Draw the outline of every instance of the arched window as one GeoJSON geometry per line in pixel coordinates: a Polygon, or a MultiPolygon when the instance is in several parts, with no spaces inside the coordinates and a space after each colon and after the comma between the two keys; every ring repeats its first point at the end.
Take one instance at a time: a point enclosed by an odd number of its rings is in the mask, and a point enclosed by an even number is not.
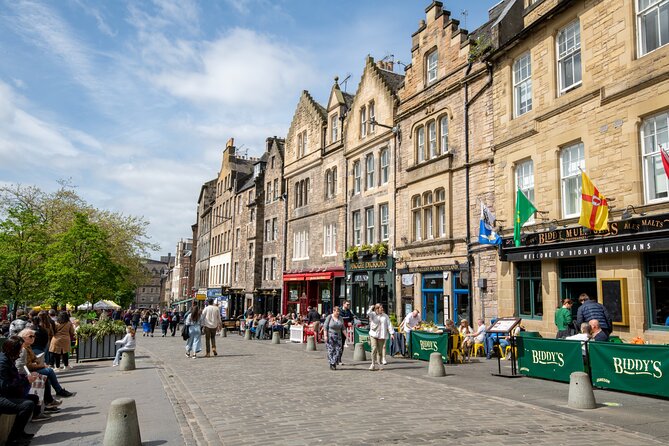
{"type": "Polygon", "coordinates": [[[337,168],[333,167],[331,171],[332,183],[332,187],[331,196],[333,197],[336,195],[337,191],[337,168]]]}
{"type": "Polygon", "coordinates": [[[418,241],[422,240],[421,209],[421,196],[417,195],[412,198],[412,218],[413,240],[418,241]]]}
{"type": "Polygon", "coordinates": [[[310,181],[308,177],[305,181],[304,179],[303,191],[304,195],[304,205],[307,205],[308,203],[308,194],[310,187],[310,181]]]}
{"type": "Polygon", "coordinates": [[[325,190],[325,198],[329,198],[333,195],[331,195],[332,185],[332,173],[330,169],[328,169],[327,171],[326,169],[325,181],[326,185],[325,190]]]}
{"type": "Polygon", "coordinates": [[[439,152],[437,144],[437,139],[436,122],[432,120],[428,125],[428,135],[429,157],[430,159],[438,156],[439,152]]]}
{"type": "Polygon", "coordinates": [[[297,208],[301,206],[301,200],[302,200],[300,183],[298,180],[295,184],[295,208],[297,208]]]}

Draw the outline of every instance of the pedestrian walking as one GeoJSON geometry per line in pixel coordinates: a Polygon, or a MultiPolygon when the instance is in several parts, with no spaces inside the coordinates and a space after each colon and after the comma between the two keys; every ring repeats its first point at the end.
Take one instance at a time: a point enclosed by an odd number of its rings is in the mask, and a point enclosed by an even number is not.
{"type": "Polygon", "coordinates": [[[331,315],[327,316],[323,325],[329,365],[331,370],[336,370],[337,364],[341,364],[341,358],[343,350],[343,341],[345,337],[345,328],[343,319],[340,316],[340,308],[335,306],[331,315]]]}
{"type": "Polygon", "coordinates": [[[393,338],[395,333],[389,318],[381,304],[376,304],[371,306],[368,312],[368,317],[370,322],[369,329],[369,337],[372,349],[372,363],[369,370],[379,370],[381,366],[387,364],[385,357],[385,344],[389,335],[393,338]]]}
{"type": "Polygon", "coordinates": [[[132,327],[135,331],[138,329],[139,323],[141,318],[139,310],[135,310],[133,314],[132,313],[131,322],[132,327]]]}
{"type": "Polygon", "coordinates": [[[177,311],[173,311],[171,315],[170,325],[171,335],[173,337],[175,336],[179,321],[180,321],[179,312],[177,311]]]}
{"type": "Polygon", "coordinates": [[[210,352],[213,352],[213,356],[217,356],[216,343],[216,333],[221,329],[222,324],[219,307],[214,303],[214,299],[209,299],[207,307],[203,310],[201,320],[205,336],[205,340],[206,352],[205,357],[210,357],[210,352]]]}
{"type": "Polygon", "coordinates": [[[161,325],[162,337],[166,337],[168,329],[170,323],[170,319],[166,311],[161,316],[160,321],[161,325]]]}
{"type": "Polygon", "coordinates": [[[50,366],[58,368],[61,367],[61,358],[63,363],[62,369],[72,368],[69,364],[69,353],[71,346],[71,341],[75,335],[74,327],[73,326],[69,319],[69,315],[63,311],[57,316],[56,329],[50,344],[50,366]]]}
{"type": "Polygon", "coordinates": [[[145,310],[142,314],[141,318],[142,324],[143,337],[144,336],[149,336],[151,331],[150,326],[149,318],[150,314],[149,315],[149,310],[145,310]]]}
{"type": "Polygon", "coordinates": [[[158,315],[154,312],[156,311],[151,311],[150,315],[149,315],[150,335],[152,337],[154,336],[154,332],[157,324],[158,322],[158,315]]]}
{"type": "Polygon", "coordinates": [[[185,324],[187,327],[189,336],[185,347],[186,351],[186,356],[195,359],[201,350],[201,332],[200,311],[198,306],[194,305],[190,313],[186,319],[185,324]]]}

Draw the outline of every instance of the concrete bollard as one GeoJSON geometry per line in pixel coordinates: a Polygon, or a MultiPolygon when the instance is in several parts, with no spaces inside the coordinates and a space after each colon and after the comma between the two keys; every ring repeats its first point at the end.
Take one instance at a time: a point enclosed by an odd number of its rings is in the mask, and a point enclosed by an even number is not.
{"type": "Polygon", "coordinates": [[[274,331],[272,334],[272,344],[280,344],[280,334],[278,331],[274,331]]]}
{"type": "Polygon", "coordinates": [[[592,409],[596,408],[596,403],[589,375],[586,372],[576,372],[570,373],[570,382],[568,400],[568,406],[577,409],[592,409]]]}
{"type": "Polygon", "coordinates": [[[223,327],[221,333],[222,333],[221,336],[223,337],[227,337],[227,328],[225,327],[223,327]]]}
{"type": "Polygon", "coordinates": [[[126,371],[135,370],[136,366],[135,365],[135,351],[135,350],[122,352],[120,363],[119,370],[126,371]]]}
{"type": "Polygon", "coordinates": [[[442,377],[446,375],[442,357],[441,353],[435,352],[430,354],[428,369],[428,375],[432,377],[442,377]]]}
{"type": "Polygon", "coordinates": [[[308,336],[307,339],[306,347],[306,351],[317,351],[315,340],[314,336],[308,336]]]}
{"type": "Polygon", "coordinates": [[[244,339],[247,340],[252,340],[251,333],[250,329],[246,329],[244,339]]]}
{"type": "Polygon", "coordinates": [[[0,414],[0,444],[5,445],[14,424],[16,415],[12,414],[0,414]]]}
{"type": "Polygon", "coordinates": [[[354,347],[354,351],[353,358],[354,361],[362,362],[367,361],[366,352],[364,349],[364,345],[361,343],[356,343],[354,347]]]}
{"type": "Polygon", "coordinates": [[[122,398],[112,401],[108,416],[103,442],[103,446],[141,446],[141,438],[137,414],[136,404],[134,399],[126,398],[122,398]]]}

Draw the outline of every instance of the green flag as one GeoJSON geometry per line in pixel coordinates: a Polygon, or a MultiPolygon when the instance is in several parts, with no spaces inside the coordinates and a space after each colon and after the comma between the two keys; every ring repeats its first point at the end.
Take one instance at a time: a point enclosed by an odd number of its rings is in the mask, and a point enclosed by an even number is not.
{"type": "Polygon", "coordinates": [[[522,191],[518,188],[517,192],[515,213],[514,226],[514,241],[517,248],[521,243],[521,227],[537,210],[533,204],[529,200],[522,191]]]}

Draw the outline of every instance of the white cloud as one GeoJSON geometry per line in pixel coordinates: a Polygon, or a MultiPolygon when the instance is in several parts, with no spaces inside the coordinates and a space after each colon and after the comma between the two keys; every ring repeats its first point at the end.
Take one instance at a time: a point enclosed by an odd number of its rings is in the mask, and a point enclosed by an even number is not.
{"type": "Polygon", "coordinates": [[[110,37],[115,37],[117,34],[117,32],[113,30],[107,22],[101,10],[89,4],[84,0],[75,0],[76,4],[81,7],[84,12],[96,20],[97,27],[99,31],[106,35],[110,37]]]}
{"type": "Polygon", "coordinates": [[[178,51],[183,57],[182,64],[168,63],[161,72],[153,76],[156,82],[173,95],[197,103],[218,103],[230,106],[243,106],[247,109],[258,109],[271,106],[276,102],[290,96],[313,78],[313,71],[308,62],[309,56],[299,48],[275,41],[271,36],[261,34],[248,29],[234,28],[216,41],[203,43],[200,51],[194,51],[182,42],[178,42],[181,46],[173,47],[171,55],[178,51]],[[193,64],[193,54],[198,56],[197,64],[193,64]]]}

